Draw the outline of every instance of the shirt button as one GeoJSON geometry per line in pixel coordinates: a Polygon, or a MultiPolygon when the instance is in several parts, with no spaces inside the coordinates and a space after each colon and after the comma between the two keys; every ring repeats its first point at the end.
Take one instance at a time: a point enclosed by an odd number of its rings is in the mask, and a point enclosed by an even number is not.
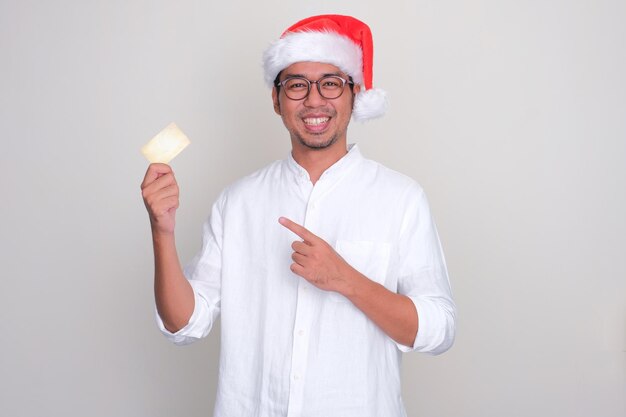
{"type": "Polygon", "coordinates": [[[305,334],[304,330],[299,330],[298,333],[299,336],[304,336],[304,332],[305,334]]]}
{"type": "Polygon", "coordinates": [[[300,378],[301,377],[297,374],[294,374],[293,379],[295,380],[299,380],[300,378]]]}

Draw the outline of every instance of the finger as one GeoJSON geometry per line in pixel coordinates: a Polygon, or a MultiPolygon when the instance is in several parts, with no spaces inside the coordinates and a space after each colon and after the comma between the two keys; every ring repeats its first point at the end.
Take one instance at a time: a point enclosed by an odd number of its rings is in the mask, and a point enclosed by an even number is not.
{"type": "Polygon", "coordinates": [[[301,238],[308,243],[313,243],[318,237],[302,226],[284,217],[279,217],[279,223],[297,235],[301,238]]]}
{"type": "Polygon", "coordinates": [[[310,244],[300,241],[294,241],[291,246],[294,251],[300,253],[304,255],[308,255],[310,254],[312,249],[310,244]]]}
{"type": "Polygon", "coordinates": [[[178,186],[175,177],[174,179],[173,173],[169,173],[163,175],[159,178],[148,184],[142,188],[142,193],[144,197],[151,195],[157,192],[162,189],[174,185],[178,186]]]}
{"type": "Polygon", "coordinates": [[[294,264],[291,264],[290,268],[292,272],[304,278],[305,278],[305,268],[300,265],[296,263],[292,263],[294,264]]]}
{"type": "Polygon", "coordinates": [[[174,173],[169,165],[161,163],[153,163],[149,165],[149,166],[144,177],[144,179],[141,185],[141,188],[145,188],[149,184],[153,182],[158,178],[165,174],[174,173]]]}
{"type": "Polygon", "coordinates": [[[304,267],[307,260],[307,257],[303,255],[296,252],[295,252],[293,253],[292,254],[292,260],[296,263],[304,267]]]}
{"type": "Polygon", "coordinates": [[[142,187],[145,189],[150,187],[157,188],[161,188],[170,184],[176,182],[176,180],[173,172],[168,172],[170,173],[161,174],[155,179],[151,182],[142,187]]]}
{"type": "Polygon", "coordinates": [[[177,186],[177,183],[173,173],[167,173],[169,174],[164,174],[148,186],[148,187],[152,187],[155,189],[160,189],[175,185],[177,186]]]}
{"type": "Polygon", "coordinates": [[[168,213],[168,212],[179,207],[179,201],[177,197],[169,197],[155,203],[151,208],[154,216],[158,217],[168,213]]]}
{"type": "Polygon", "coordinates": [[[151,212],[159,211],[155,208],[163,204],[163,201],[173,198],[178,200],[179,195],[178,188],[175,184],[168,187],[158,190],[155,192],[144,197],[144,201],[146,206],[151,212]]]}
{"type": "Polygon", "coordinates": [[[178,200],[179,197],[177,193],[167,189],[159,192],[159,193],[149,196],[145,201],[146,205],[153,207],[160,205],[164,200],[174,199],[178,200]]]}
{"type": "Polygon", "coordinates": [[[162,188],[150,196],[150,200],[154,200],[155,201],[164,199],[170,197],[178,197],[179,193],[178,187],[176,184],[172,184],[172,185],[162,188]]]}

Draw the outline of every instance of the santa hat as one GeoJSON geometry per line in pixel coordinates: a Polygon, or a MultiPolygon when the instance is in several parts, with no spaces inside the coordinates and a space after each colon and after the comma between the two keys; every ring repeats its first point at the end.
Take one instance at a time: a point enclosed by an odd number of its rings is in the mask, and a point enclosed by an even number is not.
{"type": "Polygon", "coordinates": [[[385,91],[372,88],[373,44],[370,28],[364,23],[350,16],[334,15],[321,15],[307,18],[296,23],[283,32],[281,38],[271,44],[263,54],[263,63],[266,82],[270,87],[274,87],[274,80],[281,71],[293,63],[306,61],[326,63],[335,65],[351,77],[355,83],[361,85],[361,90],[356,94],[353,112],[355,120],[362,121],[382,116],[387,108],[387,100],[385,91]]]}

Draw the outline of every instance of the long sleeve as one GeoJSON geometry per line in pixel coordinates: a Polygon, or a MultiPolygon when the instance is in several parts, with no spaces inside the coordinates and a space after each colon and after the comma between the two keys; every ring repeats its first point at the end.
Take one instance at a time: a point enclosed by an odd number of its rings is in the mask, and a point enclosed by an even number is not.
{"type": "Polygon", "coordinates": [[[431,216],[430,209],[424,192],[416,185],[410,193],[402,226],[399,250],[399,263],[398,292],[408,296],[413,302],[418,313],[419,327],[413,346],[397,345],[402,352],[416,351],[433,354],[441,354],[452,346],[455,336],[456,307],[453,299],[444,257],[437,231],[431,216]]]}
{"type": "Polygon", "coordinates": [[[201,250],[184,269],[184,274],[191,285],[194,293],[194,310],[187,325],[175,333],[170,332],[165,328],[160,316],[156,314],[157,325],[161,331],[169,340],[178,345],[185,345],[207,336],[220,313],[221,293],[222,237],[222,218],[223,196],[213,206],[210,218],[203,224],[203,242],[201,250]]]}

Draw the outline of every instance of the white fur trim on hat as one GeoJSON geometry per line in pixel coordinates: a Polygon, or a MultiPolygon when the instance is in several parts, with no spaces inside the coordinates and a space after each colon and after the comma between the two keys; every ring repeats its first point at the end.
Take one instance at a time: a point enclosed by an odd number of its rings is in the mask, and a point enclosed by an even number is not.
{"type": "Polygon", "coordinates": [[[386,93],[383,89],[362,90],[356,94],[355,99],[352,116],[357,121],[363,121],[383,116],[388,108],[388,102],[386,93]]]}
{"type": "Polygon", "coordinates": [[[273,83],[277,75],[283,70],[292,64],[298,62],[318,62],[331,64],[336,66],[353,78],[356,84],[363,84],[362,59],[362,52],[360,47],[346,37],[333,32],[304,31],[288,33],[283,37],[272,43],[263,54],[264,78],[269,87],[273,87],[273,83]]]}

